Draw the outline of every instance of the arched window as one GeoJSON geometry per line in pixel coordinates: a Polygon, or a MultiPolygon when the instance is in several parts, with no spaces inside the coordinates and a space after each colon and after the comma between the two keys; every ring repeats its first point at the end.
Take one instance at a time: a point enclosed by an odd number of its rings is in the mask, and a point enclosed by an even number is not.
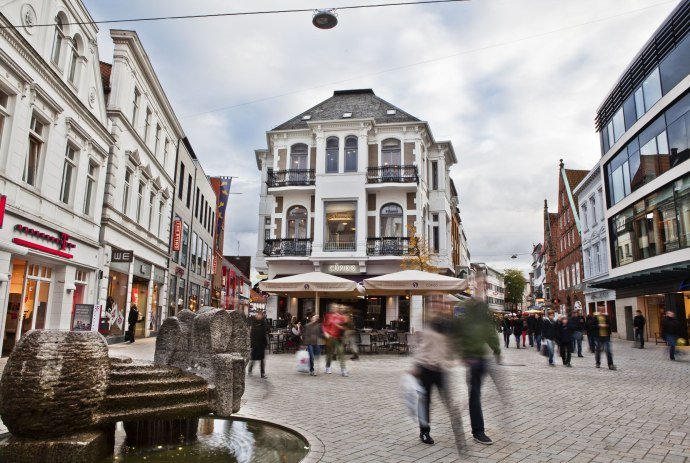
{"type": "Polygon", "coordinates": [[[299,144],[292,145],[291,149],[290,162],[288,169],[294,169],[303,170],[307,169],[308,161],[308,148],[306,144],[299,143],[299,144]]]}
{"type": "Polygon", "coordinates": [[[336,137],[329,137],[326,141],[326,173],[338,173],[339,144],[339,139],[336,137]]]}
{"type": "Polygon", "coordinates": [[[387,139],[382,142],[381,155],[382,166],[397,166],[401,165],[401,145],[399,140],[395,139],[387,139]]]}
{"type": "Polygon", "coordinates": [[[55,64],[59,64],[59,60],[60,58],[62,41],[64,34],[64,22],[62,17],[59,13],[55,18],[56,25],[55,26],[53,46],[51,57],[51,59],[55,64]]]}
{"type": "Polygon", "coordinates": [[[348,136],[345,140],[345,165],[344,172],[356,172],[357,170],[358,144],[358,140],[356,136],[348,136]]]}
{"type": "Polygon", "coordinates": [[[286,236],[290,239],[303,239],[307,237],[307,221],[308,217],[306,208],[299,206],[294,206],[287,211],[287,225],[286,236]]]}
{"type": "Polygon", "coordinates": [[[401,206],[393,203],[388,203],[381,208],[380,217],[380,237],[403,237],[403,211],[401,206]]]}
{"type": "Polygon", "coordinates": [[[78,64],[80,44],[81,40],[79,36],[75,35],[69,42],[69,54],[68,75],[68,79],[72,84],[76,83],[78,70],[78,64]]]}

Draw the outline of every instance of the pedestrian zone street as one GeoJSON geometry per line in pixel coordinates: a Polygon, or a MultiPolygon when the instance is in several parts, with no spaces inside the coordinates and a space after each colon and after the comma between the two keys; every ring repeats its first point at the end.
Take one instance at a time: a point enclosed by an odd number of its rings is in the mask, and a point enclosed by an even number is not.
{"type": "MultiPolygon", "coordinates": [[[[432,436],[437,443],[430,446],[419,442],[417,425],[408,417],[399,393],[400,374],[412,365],[408,355],[390,354],[361,355],[358,361],[348,361],[349,378],[339,376],[336,362],[333,375],[320,374],[315,377],[296,372],[293,354],[267,355],[267,380],[248,376],[240,415],[281,424],[302,433],[313,445],[306,461],[337,462],[452,462],[456,461],[507,462],[690,462],[690,387],[690,360],[687,354],[676,362],[668,361],[664,347],[648,344],[644,350],[631,348],[631,343],[619,341],[612,344],[617,371],[594,368],[594,355],[586,352],[584,358],[573,357],[573,368],[555,367],[548,367],[546,359],[528,348],[504,350],[502,371],[511,394],[510,404],[502,403],[494,386],[489,380],[483,387],[483,406],[487,434],[495,441],[494,445],[484,446],[469,439],[462,458],[458,458],[447,412],[435,390],[432,396],[432,436]]],[[[152,360],[156,339],[150,338],[129,345],[121,344],[110,346],[111,355],[152,360]]],[[[463,366],[453,369],[453,392],[457,403],[461,406],[464,429],[469,436],[469,419],[463,366]]]]}

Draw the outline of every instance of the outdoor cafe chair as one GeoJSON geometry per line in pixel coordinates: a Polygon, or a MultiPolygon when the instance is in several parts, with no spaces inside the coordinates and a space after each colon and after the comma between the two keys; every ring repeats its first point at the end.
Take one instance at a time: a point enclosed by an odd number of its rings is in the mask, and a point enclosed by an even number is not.
{"type": "Polygon", "coordinates": [[[370,352],[372,351],[372,335],[369,333],[362,333],[359,335],[360,339],[358,345],[360,349],[360,353],[361,352],[363,348],[368,347],[370,352]]]}

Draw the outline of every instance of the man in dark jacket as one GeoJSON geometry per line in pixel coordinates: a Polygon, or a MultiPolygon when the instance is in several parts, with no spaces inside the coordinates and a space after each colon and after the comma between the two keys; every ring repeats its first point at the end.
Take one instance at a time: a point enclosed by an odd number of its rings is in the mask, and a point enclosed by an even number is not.
{"type": "Polygon", "coordinates": [[[571,359],[573,348],[574,331],[572,326],[571,326],[567,317],[562,317],[556,327],[557,336],[559,340],[559,344],[563,365],[567,367],[571,367],[571,359]]]}
{"type": "Polygon", "coordinates": [[[128,325],[129,323],[128,329],[125,335],[125,342],[135,343],[135,329],[136,325],[139,320],[139,313],[138,309],[136,305],[132,305],[128,317],[128,325]]]}
{"type": "Polygon", "coordinates": [[[606,313],[598,313],[596,316],[596,332],[597,336],[595,357],[596,367],[600,369],[601,352],[605,350],[607,359],[608,367],[611,370],[617,370],[613,362],[613,358],[610,340],[611,331],[610,320],[606,313]]]}
{"type": "Polygon", "coordinates": [[[260,366],[261,378],[267,378],[265,371],[265,351],[268,345],[268,327],[264,317],[264,313],[259,311],[251,323],[250,334],[250,345],[251,349],[249,366],[248,371],[248,375],[251,375],[255,361],[260,361],[260,366]]]}
{"type": "Polygon", "coordinates": [[[557,323],[553,310],[548,310],[548,318],[543,320],[542,329],[542,335],[545,340],[549,364],[551,366],[555,366],[553,358],[554,354],[554,343],[557,339],[557,333],[556,329],[557,323]]]}
{"type": "Polygon", "coordinates": [[[536,318],[534,324],[534,337],[537,351],[541,351],[542,338],[542,334],[543,318],[541,313],[536,318]]]}
{"type": "Polygon", "coordinates": [[[502,331],[504,340],[504,344],[507,349],[509,346],[510,341],[510,337],[512,333],[512,323],[509,317],[510,316],[506,314],[504,317],[502,324],[502,331]]]}
{"type": "Polygon", "coordinates": [[[645,318],[642,314],[641,310],[637,310],[636,315],[633,320],[634,334],[635,339],[639,344],[639,348],[644,349],[644,329],[646,322],[645,318]]]}
{"type": "Polygon", "coordinates": [[[674,312],[668,310],[665,317],[662,320],[661,324],[662,336],[669,347],[670,360],[675,360],[675,349],[678,338],[681,337],[681,326],[674,312]]]}
{"type": "Polygon", "coordinates": [[[594,353],[596,348],[596,319],[595,314],[591,313],[586,317],[585,324],[585,330],[587,334],[588,343],[589,347],[591,353],[594,353]]]}
{"type": "Polygon", "coordinates": [[[530,347],[534,347],[534,341],[535,327],[537,323],[536,316],[535,318],[534,314],[530,314],[527,319],[528,336],[530,347]]]}
{"type": "Polygon", "coordinates": [[[572,331],[574,348],[577,352],[577,357],[583,357],[582,352],[582,342],[584,335],[585,325],[586,321],[582,314],[583,313],[578,309],[570,319],[568,323],[572,331]]]}
{"type": "Polygon", "coordinates": [[[520,347],[520,338],[522,334],[523,327],[523,323],[521,318],[514,318],[513,321],[513,333],[515,337],[516,343],[516,348],[519,349],[520,347]]]}

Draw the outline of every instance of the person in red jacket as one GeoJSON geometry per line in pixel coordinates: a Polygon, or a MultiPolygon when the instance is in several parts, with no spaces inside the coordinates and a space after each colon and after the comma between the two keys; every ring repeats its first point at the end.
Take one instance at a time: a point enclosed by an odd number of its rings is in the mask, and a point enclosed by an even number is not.
{"type": "Polygon", "coordinates": [[[343,343],[343,336],[348,322],[348,318],[344,311],[344,307],[339,305],[334,305],[331,309],[325,316],[322,325],[323,334],[325,339],[326,349],[327,353],[326,358],[326,365],[325,374],[331,374],[331,361],[334,354],[337,355],[341,368],[341,375],[345,377],[349,376],[345,363],[343,343]]]}

